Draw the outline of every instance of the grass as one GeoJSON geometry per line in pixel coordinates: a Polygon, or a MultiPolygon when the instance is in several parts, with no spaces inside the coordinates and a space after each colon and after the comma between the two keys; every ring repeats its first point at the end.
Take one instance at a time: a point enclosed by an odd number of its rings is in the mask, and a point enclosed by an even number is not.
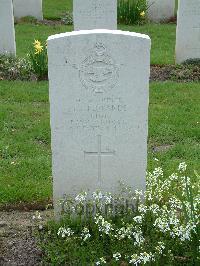
{"type": "MultiPolygon", "coordinates": [[[[16,82],[0,81],[0,103],[1,107],[0,118],[0,204],[26,202],[24,203],[47,201],[52,195],[52,189],[50,139],[48,90],[48,82],[16,82]]],[[[155,164],[154,157],[158,158],[162,166],[171,174],[179,161],[185,161],[189,164],[191,169],[198,169],[199,165],[200,155],[199,142],[200,144],[200,132],[199,128],[200,124],[199,116],[200,110],[199,100],[200,96],[199,84],[195,83],[187,84],[180,84],[169,82],[164,83],[151,83],[150,96],[149,139],[149,169],[152,169],[155,164]],[[169,150],[153,153],[151,148],[156,147],[166,145],[172,145],[169,150]]]]}
{"type": "MultiPolygon", "coordinates": [[[[176,26],[173,24],[148,24],[141,26],[130,26],[120,25],[118,29],[129,31],[134,31],[143,33],[147,34],[151,37],[152,41],[151,60],[151,64],[174,64],[175,44],[175,30],[176,26]]],[[[63,25],[52,26],[29,24],[19,24],[15,26],[16,32],[17,56],[24,57],[28,52],[30,47],[35,39],[39,39],[43,41],[47,39],[49,36],[54,34],[72,30],[72,27],[63,25]]]]}
{"type": "Polygon", "coordinates": [[[70,0],[57,0],[59,1],[51,0],[43,0],[43,6],[44,18],[49,19],[60,19],[66,11],[72,11],[72,1],[70,0]]]}
{"type": "Polygon", "coordinates": [[[48,199],[51,195],[51,167],[50,146],[49,117],[49,111],[47,87],[47,83],[43,82],[39,83],[13,82],[1,82],[0,89],[1,106],[0,121],[0,130],[1,134],[0,141],[0,203],[7,203],[41,201],[48,199]]]}

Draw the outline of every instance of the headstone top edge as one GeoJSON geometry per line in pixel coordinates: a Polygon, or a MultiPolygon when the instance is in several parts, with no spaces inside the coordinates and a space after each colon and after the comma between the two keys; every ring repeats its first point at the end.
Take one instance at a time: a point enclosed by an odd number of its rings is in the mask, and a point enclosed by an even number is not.
{"type": "Polygon", "coordinates": [[[139,33],[126,31],[117,30],[99,29],[96,29],[92,30],[84,30],[68,32],[57,34],[49,36],[47,42],[52,41],[57,39],[62,38],[73,36],[83,35],[96,34],[113,34],[117,35],[130,36],[138,38],[145,39],[151,41],[150,37],[147,35],[139,33]]]}

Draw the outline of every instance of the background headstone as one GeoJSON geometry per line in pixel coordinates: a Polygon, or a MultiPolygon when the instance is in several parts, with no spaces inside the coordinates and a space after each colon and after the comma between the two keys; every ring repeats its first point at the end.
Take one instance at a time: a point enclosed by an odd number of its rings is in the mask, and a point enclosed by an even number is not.
{"type": "Polygon", "coordinates": [[[103,30],[93,30],[89,31],[78,31],[50,36],[48,40],[48,49],[50,92],[51,125],[53,164],[54,204],[57,211],[57,200],[62,199],[64,194],[78,194],[82,189],[91,192],[101,189],[103,191],[116,192],[119,187],[118,181],[122,181],[126,184],[136,189],[145,189],[145,175],[147,159],[148,103],[150,64],[150,40],[148,36],[140,34],[119,31],[103,30]]]}
{"type": "Polygon", "coordinates": [[[80,30],[101,29],[109,29],[116,30],[117,28],[117,0],[73,0],[73,14],[74,26],[74,30],[80,30]]]}
{"type": "Polygon", "coordinates": [[[175,0],[147,0],[147,4],[149,7],[148,11],[147,11],[149,19],[154,22],[159,22],[166,21],[173,17],[174,17],[175,7],[175,0]]]}
{"type": "Polygon", "coordinates": [[[176,45],[176,61],[177,63],[181,63],[188,59],[200,59],[200,0],[180,0],[179,3],[177,21],[176,45]]]}
{"type": "Polygon", "coordinates": [[[14,24],[13,11],[13,7],[12,0],[0,0],[0,54],[11,54],[15,55],[16,53],[15,34],[14,24]]]}
{"type": "Polygon", "coordinates": [[[42,0],[13,0],[14,12],[14,17],[18,19],[22,17],[30,16],[34,17],[39,20],[41,20],[43,19],[42,4],[42,0]]]}

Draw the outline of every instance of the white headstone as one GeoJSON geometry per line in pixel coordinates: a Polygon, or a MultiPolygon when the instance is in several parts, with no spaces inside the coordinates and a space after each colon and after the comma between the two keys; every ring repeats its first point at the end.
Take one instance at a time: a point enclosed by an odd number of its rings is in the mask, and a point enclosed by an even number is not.
{"type": "Polygon", "coordinates": [[[73,14],[74,26],[74,30],[81,30],[102,29],[109,29],[116,30],[117,28],[117,0],[73,0],[73,14]]]}
{"type": "Polygon", "coordinates": [[[0,54],[11,54],[15,55],[16,53],[15,35],[14,22],[13,13],[13,9],[12,0],[0,0],[0,54]]]}
{"type": "Polygon", "coordinates": [[[48,40],[51,123],[53,164],[54,203],[57,212],[57,201],[63,198],[64,194],[75,194],[83,190],[92,192],[98,189],[102,191],[116,192],[119,187],[118,181],[122,181],[126,184],[139,189],[145,189],[145,175],[147,160],[148,102],[150,63],[150,40],[148,36],[140,34],[119,31],[103,30],[93,30],[89,31],[78,31],[50,36],[48,40]]]}
{"type": "Polygon", "coordinates": [[[14,14],[15,18],[20,19],[18,18],[29,16],[35,17],[36,19],[41,20],[43,19],[42,4],[42,0],[13,0],[14,12],[14,14]]]}
{"type": "Polygon", "coordinates": [[[181,63],[187,60],[188,59],[200,59],[200,0],[180,0],[179,3],[177,22],[176,45],[176,61],[177,63],[181,63]]]}
{"type": "Polygon", "coordinates": [[[159,22],[166,21],[173,17],[174,17],[175,7],[175,0],[147,0],[148,10],[148,17],[151,21],[155,22],[159,22]]]}

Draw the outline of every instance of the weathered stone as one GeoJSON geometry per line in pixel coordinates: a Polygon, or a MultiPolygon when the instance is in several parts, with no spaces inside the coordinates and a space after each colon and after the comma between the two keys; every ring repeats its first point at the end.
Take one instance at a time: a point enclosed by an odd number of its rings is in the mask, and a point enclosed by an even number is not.
{"type": "Polygon", "coordinates": [[[151,21],[155,22],[159,22],[166,21],[173,17],[174,17],[175,7],[175,0],[147,0],[148,10],[148,17],[151,21]]]}
{"type": "Polygon", "coordinates": [[[13,11],[13,7],[12,0],[0,0],[0,54],[10,54],[15,55],[16,53],[15,34],[14,24],[13,11]]]}
{"type": "Polygon", "coordinates": [[[150,40],[148,36],[130,32],[103,30],[91,30],[60,34],[49,37],[48,42],[49,73],[50,89],[51,123],[53,163],[54,201],[55,210],[58,211],[58,201],[65,195],[78,193],[82,190],[93,192],[98,189],[109,192],[117,192],[120,180],[134,189],[145,189],[145,175],[147,160],[148,99],[149,89],[150,59],[150,40]]]}
{"type": "Polygon", "coordinates": [[[176,63],[182,63],[187,60],[190,59],[200,59],[200,1],[198,0],[180,0],[179,3],[177,22],[176,43],[176,63]]]}
{"type": "Polygon", "coordinates": [[[15,18],[20,19],[18,18],[29,16],[35,17],[36,19],[41,20],[43,19],[42,4],[42,0],[13,0],[14,12],[14,14],[15,18]]]}
{"type": "Polygon", "coordinates": [[[109,29],[116,30],[117,28],[117,0],[73,0],[73,7],[74,29],[76,30],[80,30],[101,29],[109,29]]]}

